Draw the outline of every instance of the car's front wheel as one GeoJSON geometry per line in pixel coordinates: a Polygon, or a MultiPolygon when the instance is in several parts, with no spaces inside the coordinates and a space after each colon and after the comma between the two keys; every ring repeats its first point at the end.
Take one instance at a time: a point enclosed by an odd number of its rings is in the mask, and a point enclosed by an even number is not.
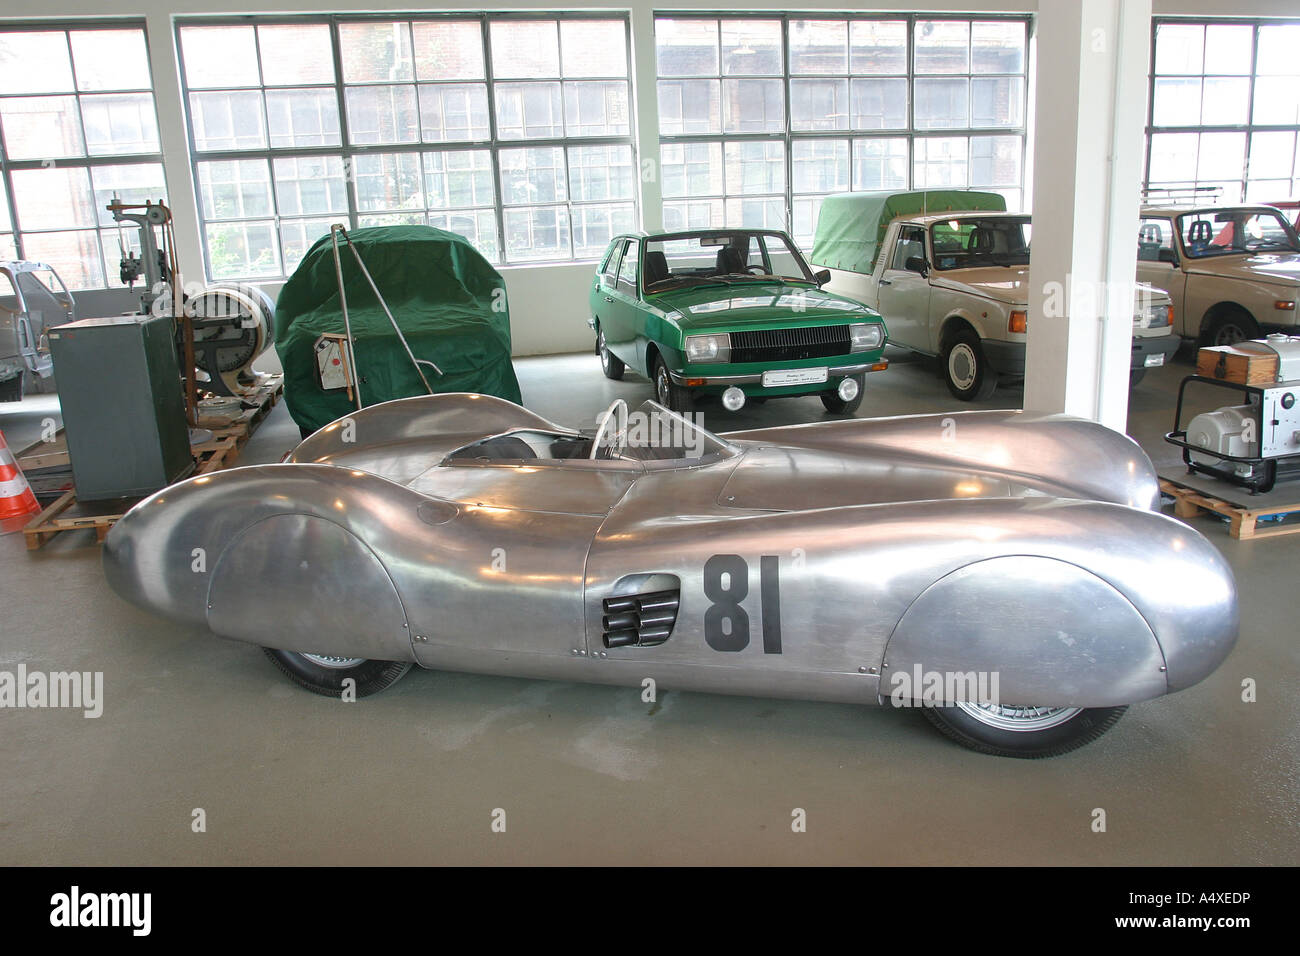
{"type": "Polygon", "coordinates": [[[945,735],[970,749],[991,755],[1033,759],[1064,754],[1097,739],[1114,725],[1126,710],[1126,706],[1094,708],[1062,707],[1044,707],[959,703],[953,706],[923,708],[924,715],[945,735]]]}
{"type": "Polygon", "coordinates": [[[621,380],[625,371],[625,363],[617,357],[608,349],[602,329],[597,332],[597,352],[600,358],[603,374],[611,380],[621,380]]]}
{"type": "Polygon", "coordinates": [[[968,328],[954,334],[943,354],[943,361],[946,382],[952,395],[962,401],[985,400],[991,397],[998,383],[998,374],[988,363],[978,335],[968,328]]]}
{"type": "Polygon", "coordinates": [[[339,698],[347,691],[352,691],[357,699],[377,693],[393,684],[411,669],[413,663],[330,656],[264,648],[265,653],[282,673],[299,686],[321,695],[339,698]],[[348,680],[355,682],[350,686],[344,683],[348,680]]]}
{"type": "Polygon", "coordinates": [[[657,402],[675,412],[682,413],[692,412],[695,407],[694,397],[690,390],[674,384],[662,356],[656,356],[652,373],[657,402]]]}
{"type": "Polygon", "coordinates": [[[850,415],[856,413],[863,401],[865,389],[865,374],[852,376],[858,387],[854,398],[846,401],[839,397],[838,390],[833,390],[821,393],[821,401],[827,411],[834,414],[846,414],[850,415]]]}
{"type": "Polygon", "coordinates": [[[1213,318],[1207,323],[1202,344],[1212,346],[1222,346],[1233,345],[1241,341],[1258,338],[1261,334],[1259,327],[1251,315],[1243,309],[1236,307],[1222,307],[1215,313],[1213,318]]]}

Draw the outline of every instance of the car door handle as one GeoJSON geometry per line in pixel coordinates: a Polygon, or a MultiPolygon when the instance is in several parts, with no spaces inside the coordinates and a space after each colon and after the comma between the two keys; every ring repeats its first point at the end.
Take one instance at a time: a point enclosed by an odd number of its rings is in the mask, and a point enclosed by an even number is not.
{"type": "Polygon", "coordinates": [[[879,285],[887,286],[892,284],[892,280],[887,279],[882,277],[878,282],[879,285]]]}
{"type": "Polygon", "coordinates": [[[604,299],[607,302],[612,302],[614,301],[613,297],[606,295],[605,294],[604,299]]]}

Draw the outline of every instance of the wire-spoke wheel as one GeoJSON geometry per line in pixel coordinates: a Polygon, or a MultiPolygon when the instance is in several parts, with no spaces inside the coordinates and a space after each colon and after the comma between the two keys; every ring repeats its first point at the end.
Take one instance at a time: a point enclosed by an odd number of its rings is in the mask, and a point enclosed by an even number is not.
{"type": "Polygon", "coordinates": [[[340,698],[349,690],[358,699],[378,692],[390,686],[407,673],[413,666],[411,662],[399,662],[304,653],[268,648],[264,648],[265,653],[282,673],[292,681],[305,689],[324,696],[340,698]]]}
{"type": "Polygon", "coordinates": [[[960,702],[952,706],[923,708],[924,715],[945,735],[964,746],[982,753],[1019,758],[1040,758],[1064,754],[1097,739],[1114,725],[1126,710],[1126,706],[1094,708],[990,704],[960,702]]]}

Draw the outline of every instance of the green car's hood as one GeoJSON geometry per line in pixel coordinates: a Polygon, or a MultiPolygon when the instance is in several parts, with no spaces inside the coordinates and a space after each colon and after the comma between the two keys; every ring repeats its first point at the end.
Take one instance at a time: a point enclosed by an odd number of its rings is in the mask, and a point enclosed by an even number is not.
{"type": "Polygon", "coordinates": [[[777,283],[740,281],[730,286],[714,285],[690,287],[647,296],[647,301],[663,310],[683,328],[693,331],[722,331],[749,326],[777,323],[789,327],[824,324],[830,319],[845,323],[877,320],[879,315],[861,303],[811,286],[777,283]]]}

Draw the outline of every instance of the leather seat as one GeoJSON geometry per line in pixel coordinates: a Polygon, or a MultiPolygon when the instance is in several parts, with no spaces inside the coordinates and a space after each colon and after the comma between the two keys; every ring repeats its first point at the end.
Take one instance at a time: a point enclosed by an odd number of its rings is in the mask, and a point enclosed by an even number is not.
{"type": "Polygon", "coordinates": [[[662,251],[652,250],[646,253],[643,268],[643,285],[647,287],[656,283],[671,278],[665,255],[662,251]]]}
{"type": "Polygon", "coordinates": [[[740,251],[731,246],[724,246],[717,252],[716,263],[716,275],[744,274],[746,270],[740,251]]]}

